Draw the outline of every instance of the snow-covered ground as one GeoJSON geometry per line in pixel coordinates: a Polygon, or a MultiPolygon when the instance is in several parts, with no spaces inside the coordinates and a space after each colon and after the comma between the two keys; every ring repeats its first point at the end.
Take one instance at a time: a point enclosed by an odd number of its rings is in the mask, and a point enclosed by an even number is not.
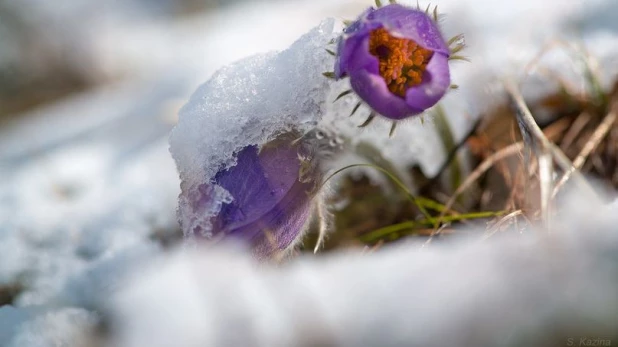
{"type": "MultiPolygon", "coordinates": [[[[240,326],[254,314],[264,318],[247,334],[266,345],[271,341],[295,341],[292,333],[284,338],[281,320],[290,317],[279,311],[270,311],[268,302],[253,299],[261,292],[274,301],[282,283],[292,282],[287,299],[291,304],[304,286],[333,285],[332,289],[348,290],[332,263],[343,263],[342,268],[352,273],[371,266],[369,261],[343,257],[298,264],[295,270],[254,275],[243,256],[213,255],[168,255],[157,239],[177,233],[176,206],[180,183],[166,142],[179,108],[218,68],[256,53],[284,49],[327,17],[352,18],[372,2],[365,0],[247,1],[177,20],[143,12],[138,5],[108,9],[98,20],[90,14],[96,10],[83,1],[62,2],[67,8],[33,0],[19,3],[31,8],[39,26],[46,26],[49,39],[71,54],[67,55],[81,70],[93,76],[124,76],[118,80],[29,112],[0,129],[0,287],[18,285],[24,288],[11,305],[0,307],[0,345],[21,346],[77,345],[78,337],[103,318],[120,325],[118,345],[144,345],[142,338],[152,338],[164,345],[164,335],[143,333],[146,327],[168,324],[166,313],[178,318],[175,332],[184,344],[221,342],[218,330],[226,324],[209,324],[214,314],[227,316],[227,324],[240,326]],[[244,315],[225,314],[227,305],[202,307],[191,300],[214,300],[207,295],[221,295],[222,302],[234,302],[231,293],[224,294],[223,285],[238,285],[244,306],[228,306],[237,313],[249,307],[244,315]],[[161,274],[142,270],[152,264],[161,265],[161,274]],[[197,271],[190,263],[203,264],[197,271]],[[219,268],[231,269],[229,273],[220,273],[219,268]]],[[[605,86],[615,77],[618,55],[618,24],[610,14],[618,12],[618,3],[612,0],[495,1],[487,0],[441,0],[434,2],[446,16],[443,23],[447,37],[464,32],[471,62],[454,64],[453,79],[461,88],[444,101],[455,136],[462,136],[482,111],[491,106],[495,77],[516,74],[551,39],[581,40],[597,59],[605,86]]],[[[445,158],[431,125],[410,121],[400,126],[392,140],[374,136],[385,131],[386,123],[354,134],[357,139],[370,140],[383,150],[386,157],[403,165],[418,162],[431,175],[445,158]]],[[[379,261],[368,274],[383,276],[384,268],[424,257],[399,250],[387,260],[379,261]]],[[[549,66],[572,78],[579,75],[563,52],[548,56],[549,66]]],[[[305,308],[335,303],[327,301],[327,292],[320,287],[305,308]]],[[[225,140],[226,134],[203,129],[213,142],[225,140]]],[[[317,327],[316,316],[306,315],[298,324],[317,327]]],[[[478,259],[470,252],[470,263],[492,260],[499,251],[478,259]]],[[[431,262],[450,262],[446,252],[437,252],[431,262]]],[[[364,115],[350,119],[349,132],[362,122],[364,115]]],[[[332,112],[346,112],[352,105],[351,100],[332,112]]],[[[362,295],[377,300],[383,298],[369,290],[362,295]]],[[[337,311],[332,314],[354,313],[353,309],[337,311]]],[[[291,309],[283,303],[282,311],[291,309]]]]}

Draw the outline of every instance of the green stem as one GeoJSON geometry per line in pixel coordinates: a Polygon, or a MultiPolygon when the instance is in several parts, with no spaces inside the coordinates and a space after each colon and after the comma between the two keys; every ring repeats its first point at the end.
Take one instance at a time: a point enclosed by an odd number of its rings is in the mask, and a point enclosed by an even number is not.
{"type": "MultiPolygon", "coordinates": [[[[436,127],[446,153],[450,153],[456,148],[456,144],[454,136],[446,118],[444,110],[440,104],[435,107],[435,121],[436,127]]],[[[451,181],[451,189],[454,190],[461,184],[462,175],[462,171],[459,159],[456,154],[454,158],[449,165],[451,181]]]]}
{"type": "Polygon", "coordinates": [[[429,199],[422,199],[423,203],[419,198],[412,194],[402,181],[388,171],[378,166],[371,164],[352,164],[339,169],[330,174],[320,186],[319,189],[320,189],[333,177],[343,171],[351,168],[360,167],[368,167],[373,168],[383,173],[397,185],[401,190],[405,192],[407,197],[413,202],[425,217],[429,221],[437,227],[438,223],[437,219],[433,218],[425,208],[423,202],[425,202],[429,199]]]}
{"type": "MultiPolygon", "coordinates": [[[[418,221],[408,221],[387,226],[373,231],[361,236],[360,240],[368,244],[388,236],[394,233],[406,231],[420,227],[425,227],[432,226],[432,222],[428,220],[422,220],[418,221]]],[[[487,211],[483,212],[479,212],[449,216],[445,216],[442,220],[442,222],[452,222],[466,220],[489,218],[497,217],[505,214],[505,211],[487,211]]]]}

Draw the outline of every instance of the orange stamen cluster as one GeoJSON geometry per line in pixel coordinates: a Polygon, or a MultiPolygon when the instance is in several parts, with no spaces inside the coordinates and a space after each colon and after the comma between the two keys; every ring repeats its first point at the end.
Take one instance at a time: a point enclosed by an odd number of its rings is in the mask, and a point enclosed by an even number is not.
{"type": "Polygon", "coordinates": [[[369,49],[370,53],[379,59],[379,73],[385,80],[389,90],[393,93],[405,98],[405,93],[408,88],[422,83],[422,76],[431,57],[433,52],[419,46],[416,42],[412,40],[393,37],[383,27],[370,32],[369,45],[369,49]]]}

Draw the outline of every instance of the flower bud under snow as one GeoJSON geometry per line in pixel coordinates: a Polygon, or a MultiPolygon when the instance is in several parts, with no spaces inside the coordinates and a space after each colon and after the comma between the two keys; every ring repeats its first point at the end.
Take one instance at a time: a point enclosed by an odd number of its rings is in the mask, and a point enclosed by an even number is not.
{"type": "Polygon", "coordinates": [[[317,130],[327,109],[326,100],[332,82],[318,73],[332,66],[332,58],[324,49],[325,44],[334,38],[334,20],[327,20],[300,38],[286,50],[249,57],[221,69],[196,90],[179,114],[179,120],[170,137],[170,149],[177,165],[181,183],[181,193],[179,197],[178,218],[188,243],[207,240],[206,243],[235,240],[249,246],[257,258],[263,259],[282,256],[300,240],[313,216],[319,217],[321,241],[328,226],[328,219],[319,191],[324,160],[342,144],[335,134],[328,134],[317,130]]]}
{"type": "MultiPolygon", "coordinates": [[[[306,230],[315,207],[320,198],[317,195],[320,174],[315,160],[311,159],[313,142],[287,134],[267,143],[260,148],[254,144],[243,148],[236,156],[236,165],[218,171],[211,184],[224,189],[229,195],[230,199],[223,203],[220,210],[211,220],[212,228],[209,233],[209,238],[219,241],[235,241],[251,247],[255,256],[260,259],[275,257],[283,254],[301,240],[306,230]]],[[[207,193],[191,200],[192,208],[199,210],[201,204],[209,204],[209,187],[203,187],[202,191],[207,193]]],[[[197,237],[203,236],[199,228],[193,231],[197,237]]]]}
{"type": "Polygon", "coordinates": [[[218,172],[215,177],[215,183],[228,191],[232,197],[232,201],[223,205],[220,212],[214,219],[213,232],[227,238],[239,239],[250,243],[257,257],[267,257],[278,251],[284,251],[294,244],[302,235],[311,214],[314,182],[314,178],[302,179],[300,173],[304,163],[299,151],[299,145],[284,142],[276,144],[270,143],[259,149],[255,146],[247,146],[238,154],[236,166],[218,172]]]}

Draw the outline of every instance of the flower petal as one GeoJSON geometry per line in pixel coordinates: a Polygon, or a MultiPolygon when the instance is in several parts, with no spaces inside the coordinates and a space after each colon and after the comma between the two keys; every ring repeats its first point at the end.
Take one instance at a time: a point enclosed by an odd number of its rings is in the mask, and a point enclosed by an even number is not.
{"type": "Polygon", "coordinates": [[[366,22],[359,20],[353,24],[353,30],[346,30],[339,42],[338,49],[337,60],[335,64],[335,77],[340,78],[348,74],[350,70],[370,65],[372,61],[375,61],[377,73],[377,59],[368,52],[368,45],[369,35],[371,31],[380,27],[379,23],[366,22]]]}
{"type": "Polygon", "coordinates": [[[420,85],[409,88],[406,92],[406,103],[412,108],[424,110],[433,106],[443,97],[450,86],[450,74],[447,57],[439,53],[435,53],[432,57],[428,64],[420,85]]]}
{"type": "Polygon", "coordinates": [[[393,4],[379,8],[368,15],[368,20],[379,23],[394,36],[413,40],[421,46],[426,49],[441,53],[447,56],[449,55],[449,49],[433,19],[423,11],[406,7],[401,5],[393,4]]]}
{"type": "Polygon", "coordinates": [[[356,94],[368,103],[371,108],[383,116],[391,119],[398,120],[420,113],[424,110],[413,107],[406,103],[406,101],[392,93],[388,88],[384,80],[380,75],[372,74],[365,70],[354,70],[350,76],[350,83],[356,94]]]}
{"type": "MultiPolygon", "coordinates": [[[[215,183],[227,190],[235,200],[223,206],[219,214],[220,226],[226,229],[233,228],[252,223],[276,205],[278,198],[275,194],[271,194],[271,182],[266,178],[263,166],[258,155],[258,150],[256,146],[248,146],[238,153],[237,158],[237,164],[223,171],[219,171],[215,177],[215,183]]],[[[288,188],[292,185],[288,182],[288,188]]]]}
{"type": "Polygon", "coordinates": [[[311,212],[310,196],[304,184],[297,182],[283,198],[269,211],[264,214],[256,221],[250,224],[235,228],[227,231],[225,238],[232,238],[247,241],[251,244],[255,255],[259,258],[265,258],[280,250],[284,250],[294,242],[305,228],[305,224],[309,219],[311,212]]]}
{"type": "Polygon", "coordinates": [[[237,155],[237,165],[215,175],[215,183],[226,189],[233,196],[233,201],[223,206],[213,222],[213,231],[227,237],[250,241],[254,246],[258,245],[264,256],[267,249],[271,252],[288,246],[299,234],[310,213],[311,197],[308,192],[313,185],[300,182],[298,178],[300,166],[297,149],[289,144],[280,146],[265,146],[259,153],[256,146],[248,146],[237,155]]]}

